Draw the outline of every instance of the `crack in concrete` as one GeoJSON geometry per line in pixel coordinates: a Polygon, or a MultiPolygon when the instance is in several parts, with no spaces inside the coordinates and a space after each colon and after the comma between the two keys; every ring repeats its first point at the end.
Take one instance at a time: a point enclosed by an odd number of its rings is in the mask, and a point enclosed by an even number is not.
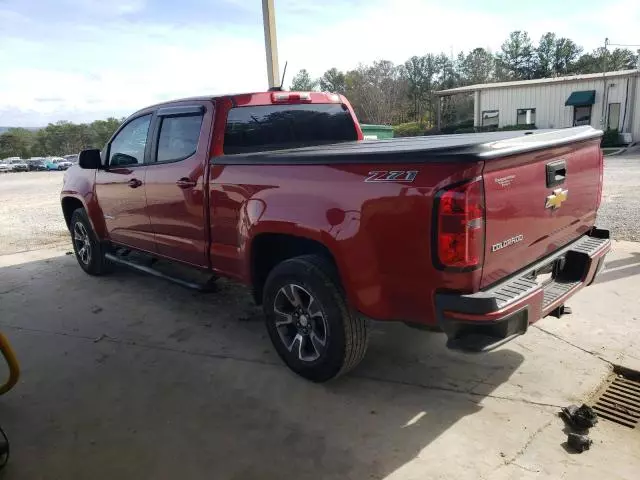
{"type": "MultiPolygon", "coordinates": [[[[550,419],[530,435],[521,449],[516,452],[514,456],[510,459],[505,461],[504,464],[507,465],[514,464],[515,461],[524,454],[527,449],[538,435],[547,428],[553,423],[554,419],[550,419]]],[[[515,464],[519,467],[520,465],[515,464]]]]}
{"type": "Polygon", "coordinates": [[[21,284],[4,291],[0,292],[0,295],[2,295],[10,293],[20,289],[24,287],[26,285],[22,284],[21,284]]]}
{"type": "Polygon", "coordinates": [[[479,393],[474,392],[463,389],[458,389],[440,386],[433,386],[399,380],[391,379],[359,374],[356,373],[349,375],[353,377],[385,383],[394,384],[432,390],[442,391],[452,393],[458,393],[463,395],[467,395],[471,397],[486,398],[509,401],[519,403],[543,407],[548,407],[561,408],[560,405],[534,401],[522,398],[511,398],[498,395],[479,393]]]}
{"type": "Polygon", "coordinates": [[[536,469],[538,470],[527,467],[515,462],[513,462],[510,464],[518,467],[528,472],[535,473],[539,473],[542,471],[538,469],[536,469]]]}
{"type": "Polygon", "coordinates": [[[554,419],[550,419],[531,434],[529,435],[524,444],[510,459],[506,459],[490,472],[486,475],[481,476],[481,480],[484,480],[492,478],[496,472],[503,468],[513,465],[521,469],[534,473],[539,473],[539,471],[528,468],[516,462],[521,457],[522,457],[535,438],[553,423],[554,419]]]}
{"type": "Polygon", "coordinates": [[[0,323],[1,326],[20,331],[25,331],[44,334],[60,336],[83,340],[89,340],[94,343],[103,342],[108,342],[113,344],[137,347],[168,352],[177,353],[223,360],[232,360],[242,362],[274,366],[279,366],[279,363],[222,354],[218,354],[207,352],[201,352],[158,345],[152,345],[129,340],[120,339],[103,334],[98,337],[93,337],[84,335],[38,329],[18,326],[0,323]]]}
{"type": "Polygon", "coordinates": [[[563,342],[569,345],[602,361],[613,367],[614,365],[613,363],[602,356],[596,352],[586,349],[567,340],[558,335],[551,332],[541,327],[534,324],[529,327],[535,328],[563,342]]]}

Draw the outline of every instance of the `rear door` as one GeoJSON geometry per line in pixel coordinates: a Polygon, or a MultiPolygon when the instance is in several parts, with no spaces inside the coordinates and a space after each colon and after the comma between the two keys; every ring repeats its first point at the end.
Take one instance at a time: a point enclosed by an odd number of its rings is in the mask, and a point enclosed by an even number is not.
{"type": "Polygon", "coordinates": [[[146,173],[145,158],[149,155],[148,142],[153,114],[146,114],[132,119],[126,124],[122,126],[106,148],[107,168],[97,170],[95,188],[97,197],[103,212],[107,229],[110,239],[116,243],[151,252],[155,251],[155,243],[146,206],[145,187],[146,173]]]}
{"type": "Polygon", "coordinates": [[[582,235],[594,225],[600,190],[600,173],[602,158],[598,140],[537,151],[505,158],[487,161],[483,172],[486,203],[486,233],[485,256],[481,287],[487,286],[541,258],[582,235]]]}
{"type": "Polygon", "coordinates": [[[213,114],[213,104],[209,102],[192,102],[188,104],[172,106],[158,109],[154,129],[151,153],[146,174],[146,187],[147,207],[158,254],[186,263],[201,267],[208,268],[208,237],[205,205],[206,189],[205,176],[208,164],[213,114]]]}

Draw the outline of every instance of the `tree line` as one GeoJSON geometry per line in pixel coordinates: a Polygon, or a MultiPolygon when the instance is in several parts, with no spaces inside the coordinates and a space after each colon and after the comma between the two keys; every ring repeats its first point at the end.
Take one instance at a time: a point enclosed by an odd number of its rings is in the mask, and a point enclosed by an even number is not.
{"type": "MultiPolygon", "coordinates": [[[[436,98],[433,91],[475,84],[530,79],[631,69],[638,67],[638,57],[631,50],[618,48],[611,50],[602,47],[586,54],[573,40],[549,32],[543,35],[536,45],[525,31],[513,31],[496,52],[478,47],[466,53],[462,51],[455,56],[442,53],[413,56],[400,65],[387,60],[381,60],[346,71],[330,68],[319,78],[314,78],[303,68],[293,77],[290,90],[319,90],[344,94],[350,100],[361,122],[394,125],[407,122],[416,122],[428,128],[433,127],[436,117],[436,98]]],[[[443,122],[454,123],[471,116],[473,109],[472,99],[451,97],[443,103],[443,122]]]]}
{"type": "Polygon", "coordinates": [[[105,120],[99,120],[86,124],[78,124],[66,121],[60,121],[56,123],[51,123],[42,129],[32,130],[21,128],[10,128],[4,133],[0,135],[0,159],[16,156],[23,158],[46,156],[59,156],[78,153],[83,149],[93,147],[102,148],[124,119],[109,118],[105,120]]]}
{"type": "MultiPolygon", "coordinates": [[[[526,31],[513,31],[497,52],[478,47],[466,53],[462,51],[455,56],[442,53],[410,57],[402,64],[381,60],[346,71],[330,68],[319,78],[313,78],[305,68],[295,75],[290,89],[303,91],[320,90],[344,94],[349,99],[362,123],[387,124],[397,125],[409,122],[421,131],[434,127],[437,113],[434,91],[481,83],[542,78],[566,75],[593,73],[638,68],[638,58],[631,50],[618,48],[609,50],[602,47],[588,53],[570,39],[548,32],[535,45],[526,31]]],[[[13,128],[0,135],[0,159],[13,156],[24,157],[73,154],[89,147],[102,147],[121,123],[121,119],[109,118],[86,124],[77,124],[66,121],[54,123],[36,131],[20,128],[13,128]]],[[[442,116],[444,124],[455,124],[471,118],[473,111],[473,99],[463,96],[448,97],[443,103],[442,116]]]]}

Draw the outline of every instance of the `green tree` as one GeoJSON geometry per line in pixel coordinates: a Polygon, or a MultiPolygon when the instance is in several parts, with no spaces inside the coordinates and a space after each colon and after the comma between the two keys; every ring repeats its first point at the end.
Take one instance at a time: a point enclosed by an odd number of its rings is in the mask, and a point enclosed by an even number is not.
{"type": "Polygon", "coordinates": [[[534,78],[536,69],[536,60],[534,54],[534,48],[527,32],[519,31],[513,31],[505,42],[501,45],[501,52],[497,54],[497,59],[508,78],[513,80],[534,78]]]}
{"type": "Polygon", "coordinates": [[[575,72],[582,74],[595,73],[602,72],[604,67],[603,62],[601,49],[599,49],[592,52],[581,55],[576,63],[575,68],[575,72]]]}
{"type": "Polygon", "coordinates": [[[463,83],[470,85],[475,84],[487,83],[493,79],[495,70],[495,59],[492,53],[482,48],[476,48],[468,53],[464,59],[461,66],[461,74],[463,83]]]}
{"type": "Polygon", "coordinates": [[[435,60],[437,72],[437,85],[439,89],[446,89],[453,88],[459,85],[460,81],[460,77],[459,73],[456,69],[456,66],[454,62],[450,57],[443,53],[435,56],[435,60]]]}
{"type": "Polygon", "coordinates": [[[629,70],[638,68],[637,60],[638,61],[637,55],[629,49],[624,49],[616,48],[615,50],[608,52],[606,65],[608,71],[629,70]]]}
{"type": "Polygon", "coordinates": [[[290,89],[293,91],[311,91],[315,89],[318,85],[318,81],[311,78],[309,73],[306,69],[302,69],[293,77],[290,89]]]}
{"type": "Polygon", "coordinates": [[[323,91],[328,92],[343,94],[346,92],[346,77],[344,73],[340,71],[335,68],[331,68],[325,72],[319,80],[320,89],[323,91]]]}
{"type": "Polygon", "coordinates": [[[85,147],[103,148],[113,134],[124,120],[125,119],[118,119],[111,117],[105,120],[98,120],[93,122],[89,125],[90,135],[90,144],[85,147]]]}
{"type": "Polygon", "coordinates": [[[31,156],[31,149],[34,139],[34,132],[23,128],[11,128],[0,136],[0,159],[16,156],[23,158],[27,158],[31,156]]]}
{"type": "Polygon", "coordinates": [[[536,47],[537,66],[535,74],[537,78],[545,78],[553,76],[555,73],[556,57],[556,51],[557,39],[555,34],[551,32],[548,32],[541,37],[537,49],[536,47]]]}
{"type": "Polygon", "coordinates": [[[407,60],[401,73],[405,77],[407,84],[407,92],[412,111],[410,112],[415,122],[423,122],[424,112],[430,108],[430,94],[433,89],[435,75],[437,71],[436,58],[433,54],[429,54],[422,56],[414,56],[407,60]]]}
{"type": "Polygon", "coordinates": [[[605,50],[603,46],[592,52],[582,55],[576,63],[575,67],[576,73],[598,73],[603,72],[604,67],[607,71],[628,70],[637,68],[637,56],[630,50],[617,48],[612,51],[605,50]]]}
{"type": "Polygon", "coordinates": [[[566,75],[575,72],[576,67],[576,63],[583,49],[571,40],[564,37],[556,39],[555,47],[553,71],[557,75],[566,75]]]}

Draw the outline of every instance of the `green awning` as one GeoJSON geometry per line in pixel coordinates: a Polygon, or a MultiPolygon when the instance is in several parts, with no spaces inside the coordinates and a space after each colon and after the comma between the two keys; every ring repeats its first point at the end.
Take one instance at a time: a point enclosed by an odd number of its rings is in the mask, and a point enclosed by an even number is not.
{"type": "Polygon", "coordinates": [[[572,92],[568,99],[565,101],[565,106],[575,106],[594,105],[595,101],[596,90],[590,90],[588,91],[578,91],[572,92]]]}

